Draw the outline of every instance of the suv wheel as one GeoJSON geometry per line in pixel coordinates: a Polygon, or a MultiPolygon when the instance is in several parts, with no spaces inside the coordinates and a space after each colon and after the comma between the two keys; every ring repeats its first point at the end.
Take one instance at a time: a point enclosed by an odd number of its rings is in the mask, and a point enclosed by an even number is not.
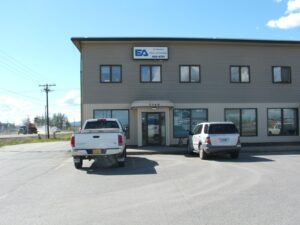
{"type": "Polygon", "coordinates": [[[208,158],[208,154],[204,151],[201,145],[199,145],[199,155],[200,159],[205,160],[208,158]]]}

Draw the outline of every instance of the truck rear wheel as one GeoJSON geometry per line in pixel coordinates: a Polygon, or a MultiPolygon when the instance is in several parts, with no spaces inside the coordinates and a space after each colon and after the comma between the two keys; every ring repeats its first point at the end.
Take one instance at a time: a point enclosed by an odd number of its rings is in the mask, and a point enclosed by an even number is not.
{"type": "Polygon", "coordinates": [[[76,169],[81,169],[82,168],[83,160],[81,157],[74,157],[74,165],[76,169]]]}

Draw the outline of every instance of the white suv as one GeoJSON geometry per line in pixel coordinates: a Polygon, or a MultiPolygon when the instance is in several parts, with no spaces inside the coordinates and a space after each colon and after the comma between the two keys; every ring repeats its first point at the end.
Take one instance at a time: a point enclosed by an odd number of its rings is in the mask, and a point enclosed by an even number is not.
{"type": "Polygon", "coordinates": [[[194,129],[190,134],[188,140],[188,154],[193,152],[198,153],[201,159],[207,159],[210,154],[221,153],[229,153],[231,157],[235,159],[239,157],[239,153],[241,149],[240,136],[236,127],[232,122],[203,122],[205,123],[200,123],[196,125],[194,129]]]}

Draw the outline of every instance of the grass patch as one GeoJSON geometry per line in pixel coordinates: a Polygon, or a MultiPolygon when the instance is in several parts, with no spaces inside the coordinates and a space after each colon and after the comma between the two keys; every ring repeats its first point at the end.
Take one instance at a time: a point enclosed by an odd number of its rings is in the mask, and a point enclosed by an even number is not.
{"type": "Polygon", "coordinates": [[[65,141],[69,141],[71,136],[71,134],[63,134],[61,135],[57,135],[54,139],[52,135],[50,138],[51,139],[48,139],[44,137],[39,138],[37,137],[22,137],[14,138],[0,139],[0,147],[6,146],[9,145],[14,145],[32,143],[37,143],[50,142],[65,141]]]}

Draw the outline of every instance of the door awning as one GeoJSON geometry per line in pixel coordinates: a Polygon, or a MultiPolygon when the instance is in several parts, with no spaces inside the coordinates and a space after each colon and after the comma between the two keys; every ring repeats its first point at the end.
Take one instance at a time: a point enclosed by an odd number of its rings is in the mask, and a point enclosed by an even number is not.
{"type": "Polygon", "coordinates": [[[174,107],[174,105],[171,101],[165,100],[140,100],[132,102],[131,106],[132,108],[141,107],[153,107],[151,108],[156,107],[154,108],[161,107],[174,107]]]}

